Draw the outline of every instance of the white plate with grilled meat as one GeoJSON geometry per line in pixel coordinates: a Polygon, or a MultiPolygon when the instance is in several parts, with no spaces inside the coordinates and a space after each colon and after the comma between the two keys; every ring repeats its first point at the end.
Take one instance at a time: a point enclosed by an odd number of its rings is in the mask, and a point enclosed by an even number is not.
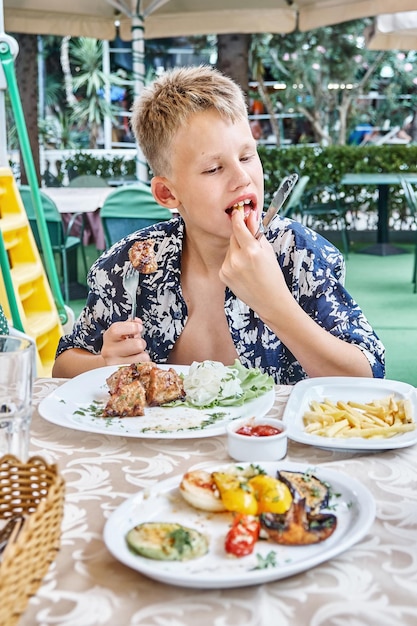
{"type": "MultiPolygon", "coordinates": [[[[252,554],[237,559],[225,553],[224,542],[232,520],[232,513],[210,513],[195,509],[182,498],[179,488],[182,477],[178,476],[163,481],[130,497],[113,512],[105,525],[104,538],[107,547],[114,557],[134,570],[152,579],[177,586],[205,589],[241,587],[265,583],[285,578],[308,570],[344,552],[362,539],[369,532],[375,517],[375,502],[369,490],[357,480],[347,475],[324,466],[313,468],[303,464],[280,461],[260,464],[267,474],[275,477],[277,470],[301,472],[307,475],[311,473],[329,485],[330,499],[327,510],[337,517],[337,527],[332,535],[320,543],[293,546],[277,544],[270,540],[258,540],[252,554]],[[134,527],[144,522],[174,522],[197,530],[206,536],[209,544],[207,555],[188,561],[161,561],[143,557],[130,550],[126,541],[126,534],[134,527]]],[[[204,466],[210,471],[222,469],[212,463],[204,466]]]]}
{"type": "MultiPolygon", "coordinates": [[[[230,420],[242,417],[263,416],[270,410],[274,403],[275,393],[273,389],[239,406],[218,406],[208,409],[202,409],[186,406],[164,407],[145,407],[145,415],[138,417],[103,417],[101,413],[109,397],[109,390],[105,380],[120,366],[110,366],[89,371],[67,381],[42,400],[39,406],[39,413],[46,420],[57,425],[77,430],[119,436],[154,439],[186,439],[215,436],[226,433],[226,425],[230,420]]],[[[189,366],[159,365],[160,368],[167,369],[171,367],[181,374],[187,374],[189,366]]]]}

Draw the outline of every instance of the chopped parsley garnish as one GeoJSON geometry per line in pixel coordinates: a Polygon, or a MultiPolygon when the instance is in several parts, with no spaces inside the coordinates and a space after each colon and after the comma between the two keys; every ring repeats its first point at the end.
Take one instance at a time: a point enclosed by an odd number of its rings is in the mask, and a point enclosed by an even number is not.
{"type": "Polygon", "coordinates": [[[183,528],[179,528],[169,533],[169,537],[172,542],[172,544],[175,549],[180,554],[182,554],[187,546],[192,548],[192,544],[189,532],[183,528]]]}
{"type": "Polygon", "coordinates": [[[276,557],[276,553],[274,551],[270,551],[264,558],[261,554],[256,554],[257,564],[252,570],[262,570],[277,567],[276,557]]]}

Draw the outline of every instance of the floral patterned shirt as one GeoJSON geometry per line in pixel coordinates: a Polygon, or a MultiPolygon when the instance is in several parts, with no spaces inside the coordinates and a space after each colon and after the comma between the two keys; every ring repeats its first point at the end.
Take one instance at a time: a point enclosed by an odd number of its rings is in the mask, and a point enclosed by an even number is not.
{"type": "MultiPolygon", "coordinates": [[[[138,316],[142,319],[144,327],[143,335],[151,359],[158,363],[164,363],[187,322],[187,307],[181,291],[181,253],[184,234],[184,221],[179,217],[135,232],[115,244],[94,263],[88,275],[89,294],[84,308],[74,326],[72,333],[61,338],[56,355],[70,348],[79,347],[96,354],[101,352],[103,332],[114,322],[127,319],[131,310],[131,303],[123,288],[122,279],[129,264],[128,251],[135,240],[154,239],[158,270],[150,275],[141,274],[138,298],[138,316]]],[[[384,348],[359,307],[344,288],[345,267],[343,258],[337,249],[320,235],[293,220],[276,217],[266,234],[275,251],[289,290],[302,308],[321,326],[344,341],[355,344],[365,353],[371,365],[374,377],[384,378],[384,348]]],[[[293,384],[307,376],[300,364],[282,342],[263,322],[258,315],[226,288],[224,308],[232,339],[242,364],[248,367],[258,367],[272,376],[279,384],[293,384]]]]}

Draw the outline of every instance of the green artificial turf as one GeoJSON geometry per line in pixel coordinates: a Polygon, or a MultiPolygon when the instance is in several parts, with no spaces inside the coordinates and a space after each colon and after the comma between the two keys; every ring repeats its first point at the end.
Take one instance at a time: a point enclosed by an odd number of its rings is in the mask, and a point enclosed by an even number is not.
{"type": "Polygon", "coordinates": [[[401,245],[407,253],[384,256],[377,256],[355,252],[350,255],[347,261],[346,288],[359,304],[386,348],[386,378],[403,381],[417,386],[417,294],[413,293],[413,286],[411,280],[414,259],[411,246],[401,245]]]}

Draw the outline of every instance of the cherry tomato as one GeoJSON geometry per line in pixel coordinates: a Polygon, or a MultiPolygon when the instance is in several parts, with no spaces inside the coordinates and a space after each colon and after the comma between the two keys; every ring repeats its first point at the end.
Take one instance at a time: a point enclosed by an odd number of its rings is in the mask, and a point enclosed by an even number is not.
{"type": "Polygon", "coordinates": [[[242,557],[252,553],[259,536],[260,528],[260,522],[258,518],[248,515],[238,514],[234,517],[232,525],[225,539],[225,549],[228,554],[231,554],[237,557],[242,557]]]}

